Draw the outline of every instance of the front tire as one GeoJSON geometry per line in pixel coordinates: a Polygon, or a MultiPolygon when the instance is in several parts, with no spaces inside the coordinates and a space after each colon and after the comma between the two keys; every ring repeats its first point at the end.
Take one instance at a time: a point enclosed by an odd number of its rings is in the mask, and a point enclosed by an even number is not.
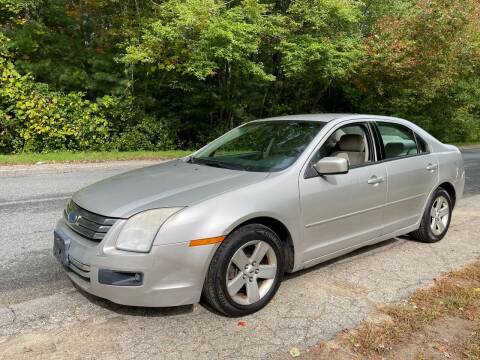
{"type": "Polygon", "coordinates": [[[277,291],[283,277],[284,261],[281,239],[269,228],[260,224],[249,224],[236,230],[225,239],[217,250],[209,266],[203,290],[203,296],[214,309],[228,316],[236,317],[251,314],[263,308],[273,297],[277,291]]]}
{"type": "Polygon", "coordinates": [[[433,194],[425,210],[419,229],[413,232],[412,235],[416,240],[428,243],[432,243],[440,241],[446,234],[449,228],[453,208],[451,198],[448,192],[444,189],[440,187],[433,194]]]}

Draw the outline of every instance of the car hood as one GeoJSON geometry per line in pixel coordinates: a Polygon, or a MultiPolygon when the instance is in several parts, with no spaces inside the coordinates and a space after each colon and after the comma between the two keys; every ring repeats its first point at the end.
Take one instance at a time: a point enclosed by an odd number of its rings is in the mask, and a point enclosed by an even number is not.
{"type": "Polygon", "coordinates": [[[268,176],[268,173],[239,171],[187,163],[182,160],[175,160],[168,162],[131,171],[108,178],[81,189],[73,195],[74,202],[84,209],[104,216],[126,218],[138,212],[155,208],[168,207],[179,207],[188,206],[223,193],[260,181],[268,176]]]}

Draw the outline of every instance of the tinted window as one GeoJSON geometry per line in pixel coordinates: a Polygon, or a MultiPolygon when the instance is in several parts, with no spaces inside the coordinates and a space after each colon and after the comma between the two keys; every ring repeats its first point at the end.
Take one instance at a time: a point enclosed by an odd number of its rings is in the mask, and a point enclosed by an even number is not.
{"type": "Polygon", "coordinates": [[[385,149],[385,158],[388,159],[418,154],[418,152],[416,140],[413,132],[408,128],[399,124],[379,122],[377,124],[385,149]]]}
{"type": "Polygon", "coordinates": [[[197,153],[191,160],[192,162],[211,166],[240,170],[268,172],[282,170],[292,165],[326,123],[316,121],[292,121],[282,120],[280,121],[265,121],[253,122],[232,130],[223,136],[215,140],[197,153]]]}

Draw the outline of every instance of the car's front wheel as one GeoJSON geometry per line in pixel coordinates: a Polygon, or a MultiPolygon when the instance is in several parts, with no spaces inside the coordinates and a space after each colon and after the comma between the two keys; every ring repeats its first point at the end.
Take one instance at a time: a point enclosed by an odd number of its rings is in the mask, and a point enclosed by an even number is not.
{"type": "Polygon", "coordinates": [[[412,236],[419,241],[431,243],[439,241],[444,237],[448,230],[451,219],[452,207],[453,209],[451,198],[448,192],[444,189],[440,187],[433,194],[425,210],[419,229],[412,233],[412,236]]]}
{"type": "Polygon", "coordinates": [[[257,311],[266,305],[273,297],[278,289],[283,276],[284,263],[281,239],[269,228],[259,224],[249,224],[236,230],[225,239],[217,250],[212,260],[206,276],[203,292],[204,297],[213,308],[228,316],[244,316],[257,311]]]}

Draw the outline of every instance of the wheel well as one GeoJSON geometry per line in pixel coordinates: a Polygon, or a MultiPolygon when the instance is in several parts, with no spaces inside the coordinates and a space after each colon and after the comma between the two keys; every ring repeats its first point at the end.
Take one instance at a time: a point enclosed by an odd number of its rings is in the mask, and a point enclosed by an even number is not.
{"type": "Polygon", "coordinates": [[[269,228],[275,232],[280,239],[285,245],[284,247],[286,263],[285,271],[289,272],[293,270],[294,262],[294,247],[291,235],[288,229],[283,223],[276,219],[269,217],[256,217],[242,223],[232,230],[232,232],[241,227],[245,225],[254,223],[263,225],[269,228]]]}
{"type": "Polygon", "coordinates": [[[450,183],[449,182],[445,182],[438,186],[446,190],[449,194],[451,198],[453,207],[455,206],[456,200],[456,195],[454,186],[450,183]]]}

